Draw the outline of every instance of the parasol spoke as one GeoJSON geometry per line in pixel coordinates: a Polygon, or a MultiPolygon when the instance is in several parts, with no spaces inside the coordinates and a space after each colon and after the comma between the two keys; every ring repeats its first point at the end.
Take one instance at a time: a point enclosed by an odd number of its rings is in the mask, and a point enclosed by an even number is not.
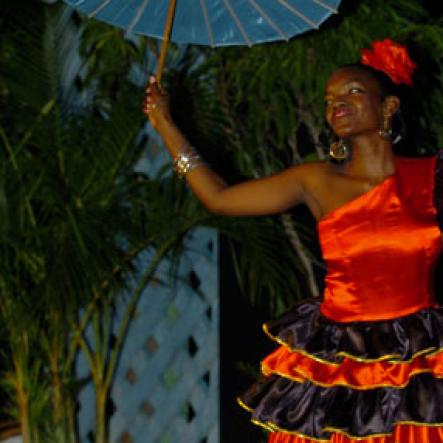
{"type": "Polygon", "coordinates": [[[231,5],[229,1],[230,0],[223,0],[224,3],[229,13],[233,19],[241,33],[248,47],[252,46],[252,43],[245,30],[241,23],[241,22],[231,5]]]}
{"type": "Polygon", "coordinates": [[[209,17],[206,5],[205,0],[200,0],[200,4],[205,22],[208,34],[208,37],[210,42],[210,46],[213,47],[215,46],[215,43],[212,29],[210,23],[209,17]]]}
{"type": "Polygon", "coordinates": [[[103,0],[97,7],[97,8],[90,13],[88,15],[89,18],[93,18],[94,17],[109,4],[112,0],[103,0]]]}
{"type": "Polygon", "coordinates": [[[279,34],[281,38],[287,41],[289,40],[289,38],[276,24],[263,9],[262,7],[257,4],[255,0],[248,0],[248,1],[261,15],[275,31],[279,34]]]}
{"type": "Polygon", "coordinates": [[[330,12],[334,14],[336,14],[338,13],[337,9],[333,7],[328,4],[327,4],[320,0],[310,0],[312,1],[330,12]]]}
{"type": "Polygon", "coordinates": [[[303,14],[293,6],[287,3],[287,1],[283,0],[277,0],[281,5],[285,7],[295,15],[297,16],[311,26],[312,28],[319,29],[319,27],[315,22],[311,20],[303,14]]]}
{"type": "Polygon", "coordinates": [[[136,25],[139,21],[142,15],[146,8],[146,7],[150,0],[143,0],[143,2],[137,10],[135,14],[133,19],[129,25],[127,29],[127,33],[130,34],[136,25]]]}

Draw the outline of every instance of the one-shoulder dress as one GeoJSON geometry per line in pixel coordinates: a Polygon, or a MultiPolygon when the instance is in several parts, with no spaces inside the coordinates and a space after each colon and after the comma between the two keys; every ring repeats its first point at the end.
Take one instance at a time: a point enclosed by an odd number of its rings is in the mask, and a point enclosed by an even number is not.
{"type": "Polygon", "coordinates": [[[262,377],[237,401],[251,413],[251,421],[269,430],[269,443],[301,443],[322,442],[345,443],[443,443],[443,309],[437,304],[434,286],[436,264],[442,248],[443,158],[440,151],[437,156],[416,159],[396,157],[394,174],[369,191],[326,215],[318,224],[319,240],[327,267],[326,283],[322,301],[314,299],[304,300],[274,321],[264,325],[264,331],[280,346],[261,362],[262,377]]]}

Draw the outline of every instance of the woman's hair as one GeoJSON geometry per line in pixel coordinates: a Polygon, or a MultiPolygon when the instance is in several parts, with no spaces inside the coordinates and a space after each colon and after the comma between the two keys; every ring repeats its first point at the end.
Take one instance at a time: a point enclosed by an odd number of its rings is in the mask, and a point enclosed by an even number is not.
{"type": "Polygon", "coordinates": [[[409,156],[415,156],[422,155],[425,151],[424,146],[432,142],[429,136],[423,126],[422,119],[424,114],[422,104],[413,88],[405,84],[395,84],[388,75],[367,65],[357,63],[342,66],[342,68],[352,68],[368,74],[375,79],[380,88],[382,100],[389,96],[397,96],[400,100],[400,108],[393,116],[391,120],[393,148],[397,154],[409,156]]]}

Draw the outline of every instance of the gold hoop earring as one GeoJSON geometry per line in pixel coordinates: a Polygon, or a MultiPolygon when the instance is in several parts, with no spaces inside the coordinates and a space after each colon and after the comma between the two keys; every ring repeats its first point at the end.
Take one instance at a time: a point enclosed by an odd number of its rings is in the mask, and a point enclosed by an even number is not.
{"type": "Polygon", "coordinates": [[[386,116],[384,118],[382,127],[378,132],[381,138],[385,140],[389,141],[392,139],[392,135],[391,118],[386,116]]]}
{"type": "Polygon", "coordinates": [[[335,160],[342,161],[347,160],[350,156],[350,150],[349,148],[343,139],[341,139],[336,142],[332,143],[330,146],[329,153],[330,157],[334,159],[335,160]]]}

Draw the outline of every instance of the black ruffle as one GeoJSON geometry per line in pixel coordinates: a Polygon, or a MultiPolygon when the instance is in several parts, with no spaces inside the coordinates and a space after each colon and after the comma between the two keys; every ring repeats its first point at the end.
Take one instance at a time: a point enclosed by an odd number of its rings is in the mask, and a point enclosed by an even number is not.
{"type": "Polygon", "coordinates": [[[329,428],[360,438],[376,434],[390,434],[396,423],[406,422],[419,424],[443,424],[443,405],[440,400],[443,396],[443,380],[436,379],[430,374],[421,374],[415,376],[405,388],[399,389],[388,387],[362,391],[340,386],[326,388],[320,387],[309,382],[300,383],[274,375],[263,379],[252,386],[239,400],[253,410],[252,419],[261,423],[274,425],[275,430],[294,432],[319,439],[326,439],[330,437],[329,428]]]}
{"type": "Polygon", "coordinates": [[[383,321],[340,323],[331,320],[322,315],[319,309],[320,301],[311,299],[302,301],[280,317],[266,325],[265,330],[278,341],[287,345],[290,349],[304,352],[327,362],[340,363],[345,355],[358,360],[376,360],[385,359],[391,361],[406,361],[421,353],[436,351],[443,348],[443,310],[439,308],[427,308],[407,316],[383,321]]]}
{"type": "Polygon", "coordinates": [[[436,156],[435,177],[434,200],[435,206],[437,210],[437,221],[441,230],[443,231],[443,150],[439,150],[436,156]]]}

